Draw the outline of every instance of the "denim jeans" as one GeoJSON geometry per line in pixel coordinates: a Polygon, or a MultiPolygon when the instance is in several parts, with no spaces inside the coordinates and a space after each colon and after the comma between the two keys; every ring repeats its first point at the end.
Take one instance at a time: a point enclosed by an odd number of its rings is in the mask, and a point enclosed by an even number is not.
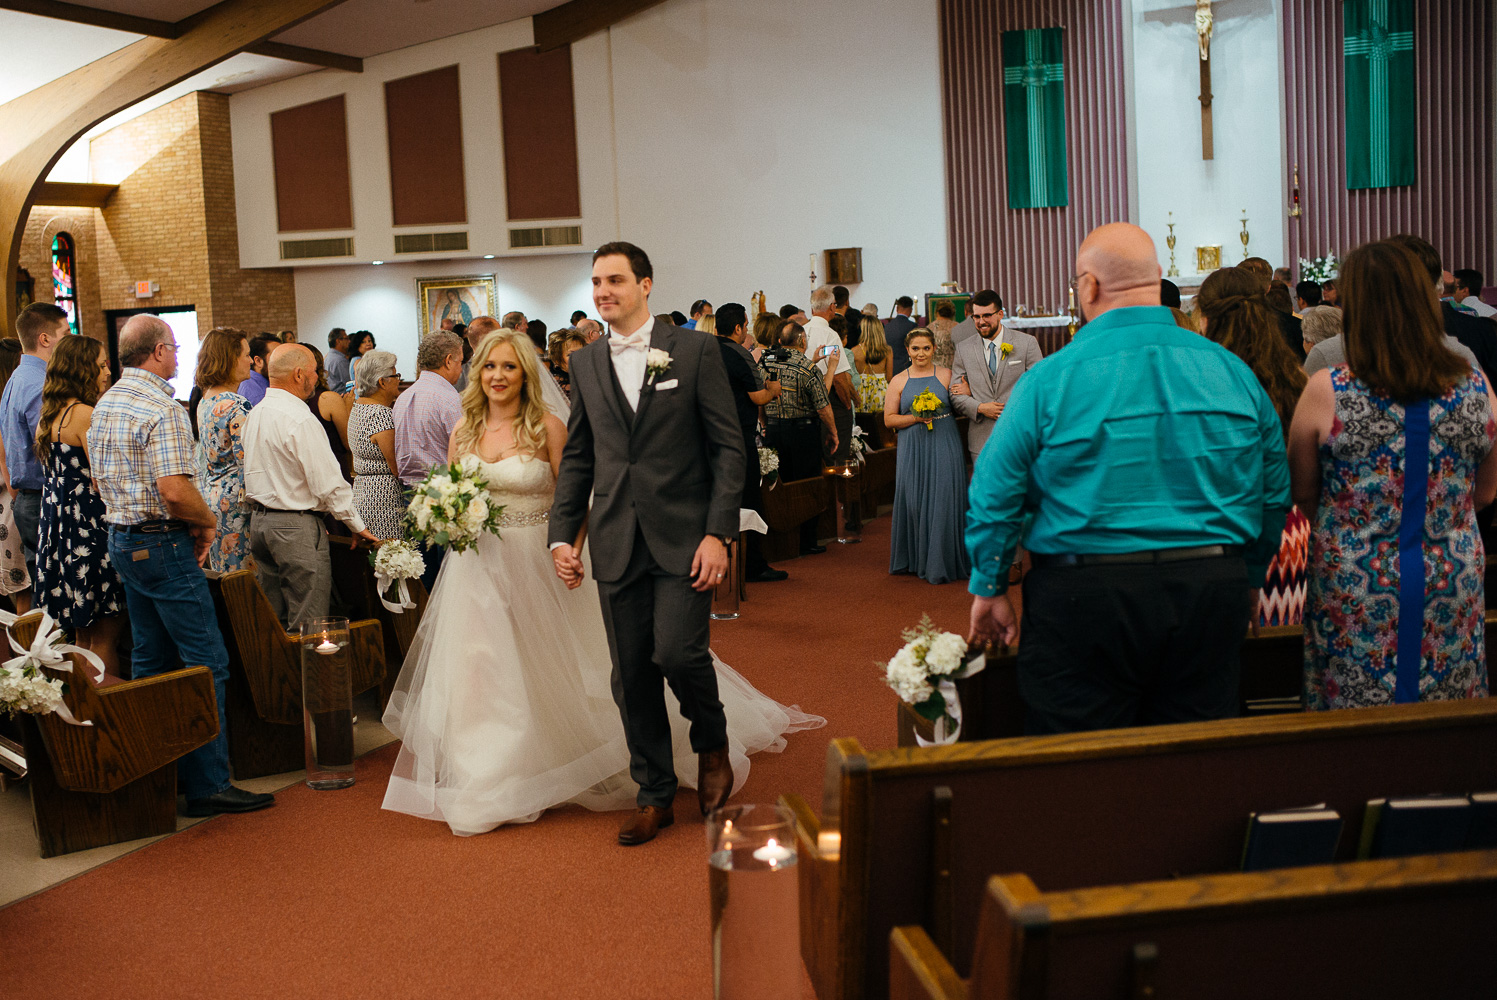
{"type": "Polygon", "coordinates": [[[109,547],[110,559],[124,586],[133,636],[132,675],[138,679],[178,669],[180,665],[203,665],[211,669],[221,732],[215,739],[178,760],[179,781],[188,800],[204,799],[230,787],[225,704],[229,660],[206,579],[194,556],[192,537],[184,528],[162,533],[127,532],[110,528],[109,547]]]}

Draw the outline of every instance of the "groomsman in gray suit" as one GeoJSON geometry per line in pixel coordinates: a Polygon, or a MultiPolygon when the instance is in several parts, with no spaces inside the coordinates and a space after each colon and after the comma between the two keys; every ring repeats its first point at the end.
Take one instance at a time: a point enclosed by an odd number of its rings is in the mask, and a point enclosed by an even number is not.
{"type": "Polygon", "coordinates": [[[978,335],[956,343],[950,392],[954,409],[969,419],[968,447],[974,461],[985,445],[1019,377],[1044,357],[1035,337],[1019,331],[1005,328],[1000,324],[1004,314],[1001,299],[993,290],[982,290],[971,299],[969,313],[978,335]]]}

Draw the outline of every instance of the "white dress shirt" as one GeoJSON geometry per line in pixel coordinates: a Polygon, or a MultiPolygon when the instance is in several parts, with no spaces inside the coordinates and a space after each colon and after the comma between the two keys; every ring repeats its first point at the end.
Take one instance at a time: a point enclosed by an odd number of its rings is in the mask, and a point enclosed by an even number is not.
{"type": "MultiPolygon", "coordinates": [[[[631,410],[637,410],[647,368],[647,357],[651,342],[651,336],[655,320],[652,315],[633,335],[641,337],[644,342],[644,349],[613,352],[610,344],[610,354],[615,373],[631,410]]],[[[610,325],[610,337],[615,335],[610,325]]]]}
{"type": "Polygon", "coordinates": [[[1479,315],[1486,318],[1491,318],[1497,314],[1497,310],[1473,294],[1458,303],[1459,305],[1467,307],[1473,310],[1479,315]]]}
{"type": "Polygon", "coordinates": [[[357,533],[366,529],[354,506],[351,487],[343,477],[324,429],[305,401],[282,389],[271,387],[246,421],[242,432],[245,461],[245,495],[254,501],[272,509],[318,511],[331,514],[357,533]]]}
{"type": "MultiPolygon", "coordinates": [[[[804,326],[806,341],[806,356],[810,358],[815,356],[819,348],[828,346],[837,348],[837,367],[834,374],[850,373],[851,367],[847,358],[848,352],[842,345],[841,340],[831,328],[826,320],[813,315],[804,326]]],[[[816,362],[816,366],[824,375],[827,371],[828,361],[824,358],[816,362]]]]}

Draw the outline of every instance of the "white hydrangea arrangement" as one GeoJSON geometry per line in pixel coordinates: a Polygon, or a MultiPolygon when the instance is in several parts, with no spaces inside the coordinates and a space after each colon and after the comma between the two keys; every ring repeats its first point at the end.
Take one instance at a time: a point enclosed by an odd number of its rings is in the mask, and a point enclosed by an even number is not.
{"type": "Polygon", "coordinates": [[[424,559],[420,551],[410,542],[396,539],[387,541],[371,556],[376,582],[376,589],[382,603],[393,612],[398,613],[416,607],[405,584],[407,580],[421,577],[425,569],[424,559]],[[395,590],[394,601],[388,600],[386,595],[393,585],[395,590]]]}
{"type": "Polygon", "coordinates": [[[851,430],[850,453],[851,460],[858,463],[863,463],[868,449],[865,430],[855,423],[851,430]]]}
{"type": "Polygon", "coordinates": [[[9,716],[21,713],[42,715],[54,712],[63,705],[64,681],[47,678],[34,662],[29,661],[19,667],[0,667],[0,711],[9,716]]]}
{"type": "Polygon", "coordinates": [[[406,516],[409,535],[430,545],[444,546],[455,552],[462,552],[476,544],[479,537],[486,532],[499,533],[498,524],[504,508],[489,502],[486,480],[480,474],[480,463],[475,456],[467,455],[460,462],[435,468],[423,481],[415,486],[406,516]]]}
{"type": "Polygon", "coordinates": [[[985,662],[981,656],[969,657],[968,642],[958,634],[937,629],[928,615],[924,615],[918,625],[901,633],[906,644],[884,665],[885,682],[922,717],[937,723],[937,742],[953,741],[959,732],[960,706],[952,681],[971,675],[983,669],[985,662]]]}
{"type": "Polygon", "coordinates": [[[771,447],[759,446],[758,451],[758,457],[761,481],[772,482],[777,479],[780,460],[777,450],[771,447]]]}
{"type": "Polygon", "coordinates": [[[1338,278],[1339,274],[1340,260],[1333,251],[1327,254],[1313,259],[1299,258],[1299,279],[1303,281],[1311,281],[1322,284],[1326,281],[1338,278]]]}

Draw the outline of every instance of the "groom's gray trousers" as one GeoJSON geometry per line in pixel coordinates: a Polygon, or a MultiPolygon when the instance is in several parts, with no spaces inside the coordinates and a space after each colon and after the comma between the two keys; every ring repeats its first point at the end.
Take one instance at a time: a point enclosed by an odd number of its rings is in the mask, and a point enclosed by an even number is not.
{"type": "Polygon", "coordinates": [[[709,649],[711,591],[693,591],[690,577],[669,574],[656,563],[642,534],[637,527],[630,558],[624,574],[616,581],[598,583],[602,612],[613,660],[612,691],[622,717],[630,753],[630,775],[640,786],[638,806],[670,806],[677,789],[670,723],[662,680],[671,687],[689,724],[690,744],[696,754],[717,750],[727,743],[726,722],[709,649]]]}

